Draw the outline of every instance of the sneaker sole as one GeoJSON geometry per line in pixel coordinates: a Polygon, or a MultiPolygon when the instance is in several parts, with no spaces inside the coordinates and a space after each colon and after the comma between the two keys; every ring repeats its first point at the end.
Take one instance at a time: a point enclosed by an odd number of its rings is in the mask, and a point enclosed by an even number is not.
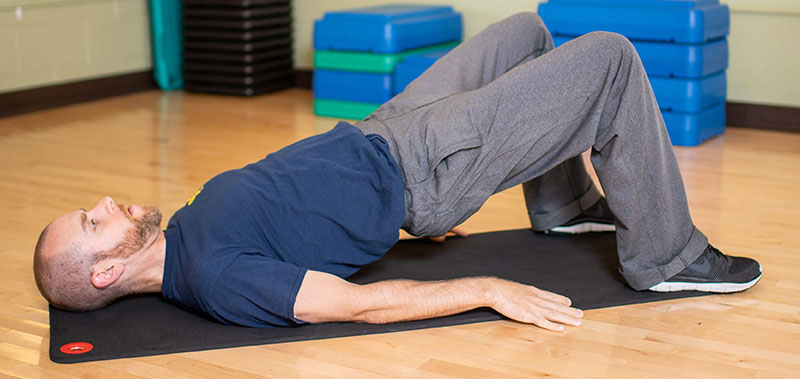
{"type": "Polygon", "coordinates": [[[724,282],[704,283],[682,282],[663,282],[649,288],[649,290],[657,292],[673,292],[693,290],[696,291],[716,293],[727,293],[740,292],[748,289],[756,284],[760,279],[762,275],[760,273],[758,277],[749,282],[743,283],[732,283],[724,282]]]}
{"type": "Polygon", "coordinates": [[[616,230],[614,225],[603,223],[589,222],[585,222],[569,226],[560,226],[544,231],[545,234],[582,234],[592,232],[613,232],[616,230]]]}

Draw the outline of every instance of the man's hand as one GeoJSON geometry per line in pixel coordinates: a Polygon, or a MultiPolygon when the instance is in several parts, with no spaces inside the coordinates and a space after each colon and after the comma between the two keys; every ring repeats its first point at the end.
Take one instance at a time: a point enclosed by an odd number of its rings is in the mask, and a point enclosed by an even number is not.
{"type": "Polygon", "coordinates": [[[353,321],[379,324],[424,319],[450,315],[481,307],[490,307],[516,321],[533,324],[549,330],[564,331],[563,324],[579,326],[583,312],[571,307],[569,298],[518,283],[491,277],[468,278],[431,282],[404,280],[383,281],[364,285],[356,285],[330,274],[308,270],[296,298],[294,309],[296,318],[308,322],[353,321]]]}
{"type": "Polygon", "coordinates": [[[531,286],[492,277],[495,291],[494,301],[491,307],[507,317],[520,322],[534,324],[545,329],[563,332],[564,328],[563,324],[577,326],[581,325],[580,319],[583,315],[583,311],[571,307],[571,300],[566,297],[531,286]]]}
{"type": "Polygon", "coordinates": [[[440,242],[440,243],[445,241],[446,237],[450,236],[451,237],[453,236],[466,237],[470,234],[469,233],[462,229],[458,228],[452,228],[446,235],[442,236],[432,237],[427,237],[432,241],[436,242],[440,242]]]}

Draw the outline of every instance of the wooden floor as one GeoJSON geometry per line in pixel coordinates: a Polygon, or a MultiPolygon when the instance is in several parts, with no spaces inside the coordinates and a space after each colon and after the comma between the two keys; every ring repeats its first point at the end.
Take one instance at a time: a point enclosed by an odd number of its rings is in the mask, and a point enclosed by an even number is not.
{"type": "MultiPolygon", "coordinates": [[[[587,311],[584,325],[560,334],[513,322],[502,321],[398,333],[65,365],[53,364],[48,357],[49,332],[46,302],[40,297],[33,282],[31,255],[39,231],[54,217],[81,207],[90,207],[105,193],[122,202],[151,203],[160,206],[168,217],[205,181],[220,171],[241,166],[294,141],[330,129],[336,120],[312,116],[310,92],[293,90],[251,99],[149,92],[0,120],[0,278],[0,372],[4,375],[26,377],[298,377],[519,377],[523,376],[618,377],[800,377],[800,135],[729,128],[724,135],[696,148],[676,148],[695,222],[723,252],[754,257],[763,264],[764,278],[748,292],[587,311]]],[[[529,227],[519,187],[498,195],[463,226],[473,232],[529,227]]]]}

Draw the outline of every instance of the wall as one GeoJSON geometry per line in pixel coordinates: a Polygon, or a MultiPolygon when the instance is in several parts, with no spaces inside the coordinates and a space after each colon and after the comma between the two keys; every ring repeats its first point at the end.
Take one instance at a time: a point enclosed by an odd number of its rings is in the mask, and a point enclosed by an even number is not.
{"type": "MultiPolygon", "coordinates": [[[[0,93],[52,84],[145,70],[151,68],[146,0],[0,0],[0,93]],[[16,6],[22,6],[22,20],[16,18],[16,6]]],[[[730,65],[728,72],[729,101],[800,107],[800,22],[800,0],[729,0],[724,2],[731,6],[730,65]]],[[[489,24],[515,12],[536,9],[540,1],[532,0],[371,0],[294,0],[295,64],[299,69],[310,69],[312,65],[312,35],[313,21],[329,10],[371,5],[389,2],[408,3],[451,4],[465,16],[465,37],[470,37],[489,24]]]]}
{"type": "Polygon", "coordinates": [[[143,0],[0,0],[0,93],[74,81],[148,70],[151,66],[147,1],[143,0]]]}
{"type": "MultiPolygon", "coordinates": [[[[800,26],[800,0],[723,0],[731,9],[731,32],[729,38],[731,58],[728,73],[728,101],[800,107],[800,26]]],[[[298,68],[311,69],[313,60],[312,33],[314,20],[322,17],[324,11],[380,4],[388,1],[372,0],[294,0],[295,24],[295,64],[298,68]]],[[[540,1],[536,0],[391,0],[395,3],[406,3],[449,4],[464,15],[465,25],[465,38],[469,38],[487,25],[508,15],[522,11],[535,11],[540,1]]]]}
{"type": "Polygon", "coordinates": [[[731,0],[731,32],[729,37],[730,61],[728,72],[728,95],[729,101],[758,104],[778,105],[800,107],[800,1],[794,0],[775,1],[763,0],[731,0]]]}

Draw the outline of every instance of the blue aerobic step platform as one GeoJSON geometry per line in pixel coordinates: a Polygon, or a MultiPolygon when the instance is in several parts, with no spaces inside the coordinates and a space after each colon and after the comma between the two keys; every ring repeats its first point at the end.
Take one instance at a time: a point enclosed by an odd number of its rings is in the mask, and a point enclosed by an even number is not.
{"type": "Polygon", "coordinates": [[[337,50],[360,51],[379,53],[395,53],[410,49],[436,44],[460,40],[462,32],[462,19],[460,14],[453,11],[452,7],[444,6],[397,5],[386,5],[325,13],[322,19],[316,21],[314,27],[314,48],[318,50],[337,50]]]}
{"type": "Polygon", "coordinates": [[[729,31],[729,10],[727,5],[721,5],[718,0],[550,0],[539,5],[538,12],[553,35],[579,36],[594,31],[606,31],[619,33],[631,39],[667,42],[694,43],[702,42],[725,36],[729,31]]]}
{"type": "Polygon", "coordinates": [[[576,37],[594,31],[606,31],[619,33],[630,39],[641,58],[660,108],[673,144],[688,146],[697,145],[714,136],[724,132],[725,120],[724,106],[727,88],[725,70],[728,66],[729,52],[726,36],[729,31],[729,8],[715,0],[550,0],[539,5],[539,14],[553,35],[555,45],[559,46],[576,37]]]}
{"type": "Polygon", "coordinates": [[[314,25],[315,69],[313,82],[314,106],[315,114],[327,116],[358,119],[366,116],[396,94],[434,62],[436,58],[418,58],[417,55],[425,55],[443,50],[440,56],[460,42],[462,35],[462,17],[449,6],[400,5],[384,5],[342,11],[328,12],[314,25]],[[410,59],[410,63],[401,69],[402,62],[410,59]],[[398,71],[403,79],[398,81],[397,77],[398,71]]]}
{"type": "MultiPolygon", "coordinates": [[[[313,81],[313,93],[315,98],[336,101],[340,105],[342,101],[360,103],[358,104],[349,104],[352,108],[362,110],[375,104],[379,105],[389,100],[395,95],[403,91],[407,85],[431,66],[438,59],[448,53],[450,49],[411,55],[407,57],[397,65],[394,73],[381,73],[361,71],[347,71],[341,70],[315,69],[313,81]]],[[[326,115],[331,115],[328,111],[326,115]]]]}
{"type": "Polygon", "coordinates": [[[726,119],[725,108],[725,103],[723,102],[702,111],[689,113],[662,111],[662,115],[671,141],[673,145],[684,146],[695,146],[707,140],[724,132],[726,119]]]}
{"type": "Polygon", "coordinates": [[[319,69],[315,69],[313,76],[313,95],[317,98],[381,104],[391,99],[394,94],[393,74],[319,69]]]}
{"type": "MultiPolygon", "coordinates": [[[[704,43],[695,43],[691,44],[679,43],[669,43],[631,40],[640,57],[647,74],[653,75],[688,78],[698,78],[727,69],[729,56],[728,43],[724,37],[704,43]]],[[[564,36],[553,36],[555,47],[559,46],[573,38],[564,36]]]]}
{"type": "Polygon", "coordinates": [[[649,79],[660,108],[666,111],[691,112],[699,112],[715,104],[725,101],[727,85],[725,72],[722,71],[715,74],[699,79],[684,79],[650,76],[649,79]]]}
{"type": "Polygon", "coordinates": [[[398,64],[395,71],[394,80],[394,93],[398,94],[403,91],[408,84],[415,79],[436,62],[440,58],[448,53],[451,49],[444,49],[446,50],[441,50],[409,56],[398,64]]]}

